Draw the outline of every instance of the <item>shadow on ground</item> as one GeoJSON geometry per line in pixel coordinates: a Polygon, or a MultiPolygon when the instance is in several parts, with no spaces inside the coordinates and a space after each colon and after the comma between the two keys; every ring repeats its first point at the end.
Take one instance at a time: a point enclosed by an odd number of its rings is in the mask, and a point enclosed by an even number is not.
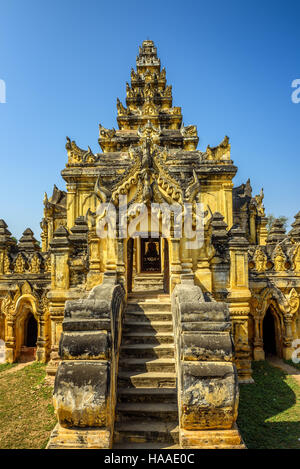
{"type": "Polygon", "coordinates": [[[240,400],[238,421],[238,425],[246,446],[250,449],[261,449],[265,448],[272,449],[300,449],[300,386],[291,378],[287,378],[284,372],[276,368],[265,362],[252,362],[254,383],[256,384],[244,384],[240,386],[240,400]]]}

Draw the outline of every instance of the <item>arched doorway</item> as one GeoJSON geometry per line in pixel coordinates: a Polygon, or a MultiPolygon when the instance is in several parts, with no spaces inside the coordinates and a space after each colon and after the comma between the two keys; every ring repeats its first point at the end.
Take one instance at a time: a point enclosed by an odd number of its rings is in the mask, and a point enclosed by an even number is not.
{"type": "Polygon", "coordinates": [[[277,351],[276,335],[276,331],[275,318],[271,311],[271,308],[269,307],[266,312],[265,316],[263,320],[263,340],[265,356],[277,355],[278,349],[277,351]]]}
{"type": "Polygon", "coordinates": [[[31,361],[35,359],[36,353],[38,333],[38,326],[37,321],[35,317],[32,312],[25,307],[23,314],[20,319],[20,320],[16,326],[17,328],[17,345],[16,349],[17,351],[16,358],[21,362],[26,362],[31,361]]]}

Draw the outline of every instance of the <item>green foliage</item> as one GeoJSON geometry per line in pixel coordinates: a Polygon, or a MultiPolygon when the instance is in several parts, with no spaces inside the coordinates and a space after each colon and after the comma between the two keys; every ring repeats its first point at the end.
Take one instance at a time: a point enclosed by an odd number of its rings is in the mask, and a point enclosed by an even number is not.
{"type": "Polygon", "coordinates": [[[237,423],[246,446],[250,449],[300,449],[300,387],[295,380],[285,375],[285,373],[279,369],[272,366],[267,362],[253,362],[253,372],[254,384],[242,384],[240,387],[240,397],[239,414],[237,423]]]}
{"type": "Polygon", "coordinates": [[[281,221],[282,221],[284,228],[287,228],[288,222],[288,217],[282,216],[276,217],[272,214],[268,214],[267,217],[268,221],[266,226],[269,232],[275,220],[278,219],[281,221]]]}

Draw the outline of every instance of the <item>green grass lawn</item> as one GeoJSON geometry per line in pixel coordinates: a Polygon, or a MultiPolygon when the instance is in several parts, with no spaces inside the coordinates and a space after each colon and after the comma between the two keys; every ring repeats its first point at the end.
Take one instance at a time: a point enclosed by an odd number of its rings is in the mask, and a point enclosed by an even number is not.
{"type": "MultiPolygon", "coordinates": [[[[1,365],[0,382],[0,449],[15,448],[39,449],[45,447],[49,438],[51,431],[55,425],[56,421],[52,404],[52,387],[44,383],[45,371],[46,365],[35,363],[20,370],[8,374],[4,373],[5,368],[1,365]]],[[[7,365],[6,369],[11,368],[7,365]]]]}
{"type": "Polygon", "coordinates": [[[242,384],[240,387],[240,400],[238,422],[239,429],[246,445],[250,449],[300,449],[300,387],[293,379],[288,377],[279,369],[273,367],[266,362],[252,362],[255,384],[242,384]]]}

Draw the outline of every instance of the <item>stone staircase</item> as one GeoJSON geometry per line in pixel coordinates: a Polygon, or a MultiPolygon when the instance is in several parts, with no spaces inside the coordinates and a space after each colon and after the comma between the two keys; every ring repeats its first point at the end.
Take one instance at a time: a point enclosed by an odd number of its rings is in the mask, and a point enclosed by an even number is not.
{"type": "Polygon", "coordinates": [[[174,340],[170,299],[168,295],[161,294],[158,290],[135,292],[129,296],[124,321],[119,363],[118,386],[118,396],[114,437],[114,448],[125,449],[138,448],[142,449],[171,448],[178,448],[178,415],[174,347],[174,340]]]}

